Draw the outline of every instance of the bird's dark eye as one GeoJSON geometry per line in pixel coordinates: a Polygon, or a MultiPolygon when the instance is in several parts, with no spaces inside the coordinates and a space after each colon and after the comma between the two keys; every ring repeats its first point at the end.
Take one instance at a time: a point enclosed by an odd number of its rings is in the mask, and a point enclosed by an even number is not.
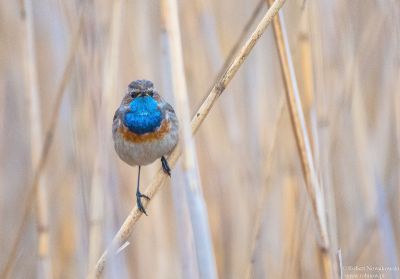
{"type": "Polygon", "coordinates": [[[139,93],[137,92],[131,92],[130,95],[133,99],[137,97],[139,93]]]}

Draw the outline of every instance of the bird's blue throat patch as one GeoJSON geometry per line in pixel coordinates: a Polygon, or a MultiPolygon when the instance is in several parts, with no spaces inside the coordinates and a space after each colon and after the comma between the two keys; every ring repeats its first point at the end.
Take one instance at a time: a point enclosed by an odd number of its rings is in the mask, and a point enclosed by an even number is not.
{"type": "Polygon", "coordinates": [[[149,96],[143,97],[138,97],[133,100],[130,104],[130,111],[125,114],[123,121],[125,126],[127,126],[129,130],[137,134],[143,134],[155,131],[160,125],[162,121],[162,114],[158,107],[156,100],[149,96]]]}

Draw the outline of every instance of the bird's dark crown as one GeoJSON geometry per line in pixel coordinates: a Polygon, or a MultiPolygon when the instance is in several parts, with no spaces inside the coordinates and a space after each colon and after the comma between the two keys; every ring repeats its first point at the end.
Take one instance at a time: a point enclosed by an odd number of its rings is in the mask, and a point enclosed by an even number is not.
{"type": "Polygon", "coordinates": [[[152,82],[148,80],[136,80],[132,82],[131,82],[128,87],[129,93],[148,93],[153,92],[154,88],[154,86],[152,82]]]}

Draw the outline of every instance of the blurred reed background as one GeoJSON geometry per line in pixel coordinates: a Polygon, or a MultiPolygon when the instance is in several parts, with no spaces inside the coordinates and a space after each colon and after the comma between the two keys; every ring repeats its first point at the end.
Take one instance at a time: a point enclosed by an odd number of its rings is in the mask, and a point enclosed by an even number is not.
{"type": "MultiPolygon", "coordinates": [[[[204,263],[196,257],[203,249],[197,244],[196,218],[207,218],[212,246],[206,262],[215,263],[216,273],[209,276],[225,278],[339,278],[341,269],[343,278],[364,273],[350,270],[355,266],[398,267],[400,246],[399,173],[400,145],[400,6],[398,0],[313,1],[287,0],[282,10],[292,63],[295,71],[311,149],[315,191],[322,191],[322,207],[329,237],[327,247],[323,247],[318,220],[313,213],[312,200],[302,166],[285,95],[285,84],[272,26],[267,29],[214,106],[196,134],[193,148],[187,128],[182,146],[185,155],[173,170],[172,178],[152,199],[147,210],[150,216],[140,216],[126,246],[116,256],[108,259],[104,273],[105,278],[206,278],[201,272],[204,263]],[[198,198],[203,199],[208,216],[190,214],[190,205],[187,201],[188,176],[201,189],[198,198]]],[[[128,84],[135,79],[148,78],[183,117],[186,105],[192,116],[206,97],[235,44],[241,46],[267,11],[267,1],[249,0],[210,0],[178,1],[184,77],[170,71],[176,60],[173,35],[168,28],[168,17],[173,16],[158,0],[76,1],[42,1],[23,0],[0,2],[0,266],[1,278],[86,278],[134,205],[137,169],[124,164],[114,152],[111,137],[111,120],[128,84]],[[176,87],[174,78],[186,83],[187,94],[178,106],[176,87]]],[[[142,186],[149,185],[160,166],[159,161],[143,169],[142,186]]],[[[387,278],[400,278],[399,269],[390,271],[372,271],[367,274],[383,274],[387,278]]]]}

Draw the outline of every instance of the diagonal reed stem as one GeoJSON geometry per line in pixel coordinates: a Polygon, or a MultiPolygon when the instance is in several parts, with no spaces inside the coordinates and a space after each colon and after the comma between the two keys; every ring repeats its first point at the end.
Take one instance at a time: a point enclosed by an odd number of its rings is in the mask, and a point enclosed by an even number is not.
{"type": "MultiPolygon", "coordinates": [[[[268,10],[253,32],[229,65],[220,79],[216,82],[208,95],[196,113],[191,122],[192,133],[195,134],[205,119],[212,108],[215,102],[235,75],[248,56],[254,46],[271,22],[273,18],[281,8],[285,2],[285,0],[276,0],[268,10]]],[[[127,217],[108,248],[99,259],[93,271],[89,274],[88,278],[98,278],[103,272],[107,258],[111,252],[114,253],[128,238],[132,232],[134,226],[141,216],[142,214],[138,209],[136,205],[127,217]]],[[[155,176],[153,180],[147,188],[145,194],[151,198],[154,196],[167,179],[167,175],[160,169],[155,176]]],[[[173,150],[168,159],[170,166],[174,166],[181,154],[180,147],[180,143],[178,146],[173,150]]],[[[148,206],[149,201],[144,201],[144,208],[148,206]]]]}
{"type": "MultiPolygon", "coordinates": [[[[307,191],[312,203],[313,210],[317,223],[321,240],[321,246],[326,250],[329,246],[329,241],[327,233],[326,222],[323,199],[322,190],[319,184],[313,161],[311,148],[303,113],[295,75],[290,53],[288,42],[283,24],[283,20],[280,15],[274,19],[273,26],[281,65],[288,106],[293,127],[296,138],[296,142],[298,149],[301,161],[303,173],[306,181],[307,191]]],[[[267,1],[270,3],[273,1],[269,0],[267,1]]]]}
{"type": "MultiPolygon", "coordinates": [[[[273,27],[276,44],[278,51],[284,83],[286,97],[296,141],[298,151],[301,162],[306,188],[312,207],[314,217],[318,231],[320,252],[325,278],[331,278],[332,274],[332,259],[329,253],[330,245],[327,224],[325,203],[321,185],[319,185],[319,182],[314,164],[310,142],[304,116],[299,92],[288,40],[286,30],[282,13],[278,13],[278,16],[273,19],[273,27]]],[[[268,4],[272,5],[273,0],[267,0],[268,4]]]]}

